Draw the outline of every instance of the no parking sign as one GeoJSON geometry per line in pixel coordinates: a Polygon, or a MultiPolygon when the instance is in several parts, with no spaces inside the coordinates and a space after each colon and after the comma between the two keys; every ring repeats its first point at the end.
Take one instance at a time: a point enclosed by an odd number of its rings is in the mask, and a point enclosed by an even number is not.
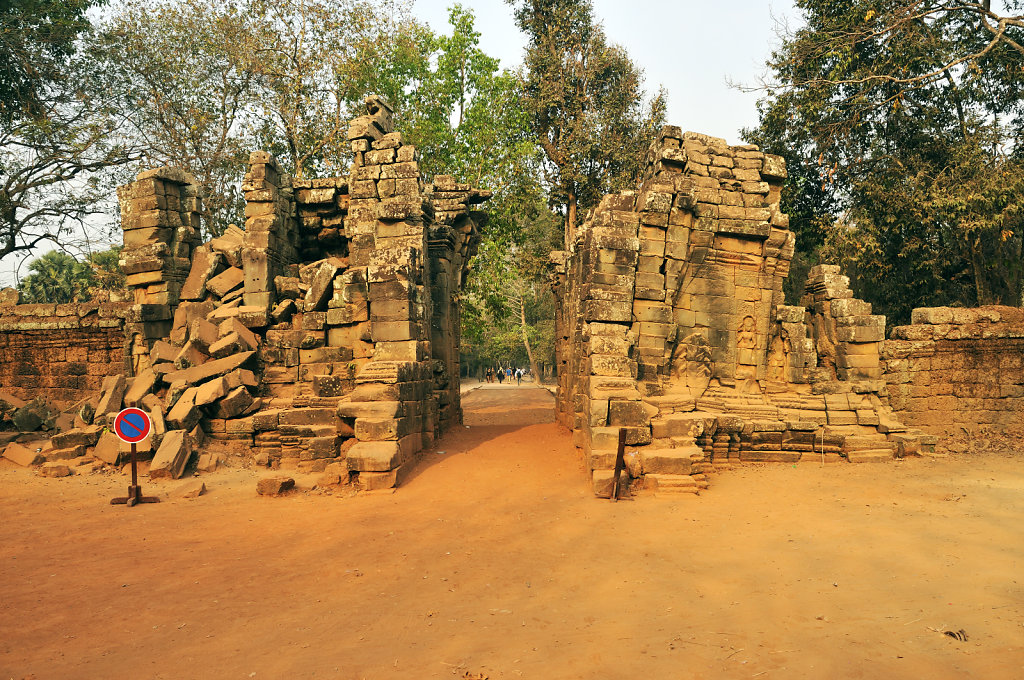
{"type": "Polygon", "coordinates": [[[139,408],[129,407],[119,412],[114,421],[113,428],[116,435],[123,441],[131,445],[131,476],[132,482],[129,487],[127,496],[111,499],[111,504],[125,504],[130,507],[138,503],[153,503],[159,500],[155,497],[147,497],[143,496],[137,477],[137,457],[136,444],[149,436],[152,428],[152,422],[149,415],[139,408]]]}
{"type": "Polygon", "coordinates": [[[145,411],[133,407],[129,407],[122,410],[116,417],[114,421],[114,433],[126,443],[133,444],[140,442],[149,435],[152,427],[151,419],[145,411]]]}

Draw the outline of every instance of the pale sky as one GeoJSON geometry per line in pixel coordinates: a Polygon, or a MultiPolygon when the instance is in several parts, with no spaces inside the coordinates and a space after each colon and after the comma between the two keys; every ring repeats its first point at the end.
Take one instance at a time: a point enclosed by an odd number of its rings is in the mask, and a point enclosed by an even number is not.
{"type": "MultiPolygon", "coordinates": [[[[724,138],[731,144],[741,144],[739,129],[757,125],[756,94],[745,94],[729,86],[726,80],[754,86],[764,71],[764,64],[778,43],[775,31],[778,19],[794,23],[797,13],[791,0],[734,0],[727,2],[712,0],[593,0],[595,13],[612,41],[626,48],[635,63],[644,70],[648,93],[664,85],[668,95],[668,123],[690,130],[724,138]]],[[[502,68],[512,68],[521,64],[525,40],[513,21],[512,8],[503,0],[461,0],[461,4],[474,12],[483,51],[500,59],[502,68]]],[[[437,32],[448,32],[448,8],[454,0],[414,0],[413,13],[437,32]]]]}
{"type": "MultiPolygon", "coordinates": [[[[756,94],[746,94],[729,86],[727,80],[747,85],[756,84],[764,71],[764,63],[777,45],[776,28],[778,20],[794,22],[793,0],[734,0],[727,2],[712,0],[593,0],[595,14],[612,41],[626,48],[634,62],[644,70],[646,89],[651,92],[664,85],[668,96],[667,122],[688,130],[725,138],[730,144],[742,143],[739,129],[757,125],[756,94]]],[[[521,63],[525,40],[515,25],[511,7],[503,0],[461,0],[463,6],[474,12],[484,52],[499,59],[503,68],[514,68],[521,63]]],[[[436,31],[448,33],[448,8],[455,0],[414,0],[413,13],[436,31]]],[[[20,258],[10,256],[0,261],[0,286],[14,285],[20,258]]],[[[30,259],[45,253],[46,247],[31,254],[30,259]]],[[[22,277],[28,273],[25,263],[19,268],[22,277]]]]}

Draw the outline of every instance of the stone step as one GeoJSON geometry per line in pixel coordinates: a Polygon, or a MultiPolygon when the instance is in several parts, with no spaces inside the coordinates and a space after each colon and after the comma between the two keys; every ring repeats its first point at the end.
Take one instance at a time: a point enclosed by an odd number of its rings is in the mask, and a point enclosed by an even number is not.
{"type": "Polygon", "coordinates": [[[847,459],[853,463],[878,462],[888,462],[894,460],[894,455],[892,449],[864,449],[847,452],[847,459]]]}
{"type": "Polygon", "coordinates": [[[896,444],[888,440],[885,435],[879,434],[874,435],[850,435],[846,437],[843,446],[844,451],[849,452],[867,450],[886,450],[891,454],[896,448],[896,444]]]}
{"type": "Polygon", "coordinates": [[[665,495],[698,494],[702,483],[707,489],[707,482],[697,480],[691,475],[661,474],[645,474],[645,486],[653,490],[655,494],[661,496],[665,495]]]}

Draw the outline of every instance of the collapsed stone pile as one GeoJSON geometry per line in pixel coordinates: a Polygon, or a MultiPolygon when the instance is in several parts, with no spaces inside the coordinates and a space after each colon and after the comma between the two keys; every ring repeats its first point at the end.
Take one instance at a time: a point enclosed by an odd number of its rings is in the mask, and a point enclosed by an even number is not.
{"type": "MultiPolygon", "coordinates": [[[[47,457],[106,456],[104,425],[126,404],[147,409],[154,421],[152,476],[179,477],[205,439],[242,441],[255,464],[324,472],[338,484],[357,478],[362,489],[393,485],[413,455],[461,417],[458,383],[459,289],[487,216],[475,208],[491,195],[441,175],[428,185],[421,176],[418,151],[393,130],[391,110],[381,98],[369,97],[366,114],[352,121],[349,134],[355,161],[347,178],[292,180],[266,152],[254,152],[242,186],[246,201],[244,230],[233,226],[204,245],[195,237],[200,205],[192,178],[169,167],[140,174],[138,181],[119,190],[126,239],[121,261],[136,303],[125,332],[130,339],[131,374],[110,376],[75,429],[57,436],[47,457]]],[[[199,470],[215,468],[217,459],[210,453],[199,458],[199,470]]]]}
{"type": "Polygon", "coordinates": [[[778,202],[786,172],[783,160],[751,146],[729,146],[723,140],[665,127],[648,152],[645,176],[638,191],[606,196],[570,241],[568,252],[552,253],[554,290],[558,299],[559,415],[587,454],[597,493],[608,493],[619,428],[624,426],[632,451],[630,470],[635,486],[693,492],[707,485],[706,471],[743,460],[796,460],[807,454],[854,460],[889,458],[933,445],[933,440],[900,426],[884,402],[879,357],[885,317],[872,316],[869,304],[854,299],[838,267],[820,266],[812,269],[801,306],[786,306],[782,290],[796,242],[778,202]]]}

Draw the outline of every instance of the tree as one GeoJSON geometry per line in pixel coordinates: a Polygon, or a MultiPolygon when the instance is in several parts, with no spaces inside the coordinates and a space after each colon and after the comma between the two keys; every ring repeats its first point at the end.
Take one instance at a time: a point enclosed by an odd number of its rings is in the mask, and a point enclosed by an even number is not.
{"type": "Polygon", "coordinates": [[[553,363],[554,349],[554,300],[546,275],[546,264],[549,252],[558,245],[560,238],[560,220],[546,209],[539,193],[534,195],[533,205],[520,205],[514,212],[496,211],[491,218],[494,228],[484,240],[472,264],[463,299],[463,351],[480,364],[528,363],[536,380],[541,379],[540,363],[553,363]]]}
{"type": "Polygon", "coordinates": [[[99,4],[99,0],[8,0],[0,6],[0,120],[8,124],[18,119],[44,116],[47,109],[47,88],[69,77],[64,65],[76,54],[76,39],[91,26],[85,13],[89,8],[99,4]]]}
{"type": "Polygon", "coordinates": [[[29,263],[29,268],[32,273],[25,277],[19,284],[23,302],[30,303],[68,303],[87,299],[89,289],[92,284],[91,269],[66,253],[54,249],[29,263]]]}
{"type": "Polygon", "coordinates": [[[203,189],[204,225],[209,236],[220,235],[229,223],[244,219],[239,184],[246,169],[248,154],[257,144],[247,122],[256,98],[256,76],[248,68],[244,58],[256,19],[246,7],[230,0],[185,0],[173,3],[125,0],[103,26],[101,48],[97,52],[105,67],[104,80],[110,97],[126,119],[129,128],[121,131],[139,147],[144,167],[171,165],[189,171],[203,189]]]}
{"type": "Polygon", "coordinates": [[[608,42],[601,27],[593,19],[591,0],[505,0],[514,6],[517,24],[529,38],[521,83],[536,142],[544,152],[546,177],[552,189],[552,201],[564,207],[567,245],[574,236],[580,210],[594,206],[602,195],[623,188],[633,188],[638,178],[644,151],[664,119],[665,97],[661,91],[648,104],[644,100],[641,71],[633,64],[625,50],[608,42]]]}
{"type": "Polygon", "coordinates": [[[801,198],[792,201],[810,245],[823,244],[826,255],[843,257],[859,293],[898,321],[907,319],[912,306],[924,304],[1021,304],[1024,281],[1020,272],[1024,162],[1021,144],[1024,73],[1024,4],[1016,0],[1003,3],[1008,13],[996,14],[988,3],[938,0],[892,3],[879,0],[800,0],[806,25],[787,36],[769,63],[774,79],[765,85],[760,127],[747,136],[790,160],[801,198]]]}
{"type": "MultiPolygon", "coordinates": [[[[41,76],[32,82],[32,91],[26,94],[16,86],[14,94],[30,98],[22,102],[22,116],[9,107],[7,116],[0,118],[0,259],[16,253],[26,253],[44,242],[74,246],[73,235],[80,235],[88,217],[102,212],[101,202],[109,196],[108,172],[114,167],[131,161],[133,156],[115,132],[122,125],[116,113],[103,102],[95,60],[87,59],[86,46],[92,38],[90,33],[82,32],[80,39],[52,51],[42,46],[33,51],[54,58],[40,65],[53,79],[41,76]],[[74,55],[66,63],[58,64],[54,55],[74,55]]],[[[53,39],[63,20],[52,16],[26,17],[21,19],[53,39]]],[[[20,10],[52,10],[50,3],[31,3],[20,10]]],[[[83,9],[87,3],[71,3],[83,9]]],[[[27,39],[21,38],[17,45],[24,45],[27,39]]]]}

